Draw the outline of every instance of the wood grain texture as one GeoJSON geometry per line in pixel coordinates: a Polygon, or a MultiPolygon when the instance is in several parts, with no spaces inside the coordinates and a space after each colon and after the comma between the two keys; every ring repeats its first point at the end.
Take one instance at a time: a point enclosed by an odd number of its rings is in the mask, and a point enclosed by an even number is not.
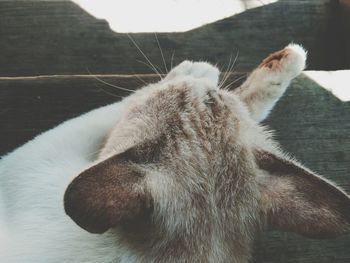
{"type": "MultiPolygon", "coordinates": [[[[0,78],[0,103],[1,107],[0,114],[1,123],[0,134],[2,139],[0,145],[0,155],[5,153],[22,144],[36,135],[53,127],[66,120],[79,115],[90,110],[119,100],[124,96],[128,95],[128,92],[121,92],[117,89],[107,85],[90,76],[81,77],[77,76],[55,76],[57,77],[9,78],[0,78]]],[[[130,89],[137,88],[143,85],[141,78],[145,81],[152,81],[159,78],[152,76],[140,76],[139,78],[126,76],[116,77],[101,77],[101,80],[116,85],[127,87],[130,89]]]]}
{"type": "Polygon", "coordinates": [[[343,40],[343,41],[347,48],[344,50],[344,54],[343,55],[346,59],[347,63],[346,64],[349,69],[350,67],[350,0],[339,0],[340,5],[339,6],[339,11],[340,15],[338,19],[339,19],[339,26],[340,24],[343,40]]]}
{"type": "MultiPolygon", "coordinates": [[[[350,193],[350,103],[341,101],[312,80],[305,76],[300,76],[294,82],[265,123],[275,130],[277,140],[281,143],[283,147],[308,167],[334,181],[350,193]]],[[[117,101],[123,96],[127,94],[100,82],[90,76],[60,77],[55,77],[0,79],[0,120],[1,124],[0,133],[1,142],[0,147],[0,154],[11,150],[38,134],[57,125],[61,122],[95,108],[117,101]]],[[[350,262],[350,234],[333,240],[312,240],[290,233],[266,232],[257,242],[253,262],[262,263],[329,263],[333,262],[340,263],[350,262]]],[[[138,76],[108,76],[101,79],[117,85],[133,89],[144,85],[138,76]]],[[[150,82],[158,80],[156,76],[139,76],[146,81],[150,82]]],[[[232,74],[228,83],[238,78],[240,75],[232,74]]]]}
{"type": "MultiPolygon", "coordinates": [[[[47,1],[29,0],[25,1],[1,0],[0,5],[0,76],[11,76],[59,74],[86,74],[88,69],[94,73],[149,73],[153,71],[147,66],[137,61],[145,61],[126,35],[111,31],[106,21],[95,18],[70,1],[47,1]]],[[[349,67],[349,59],[343,55],[348,47],[343,40],[342,28],[339,16],[338,0],[281,0],[276,3],[265,5],[184,33],[163,33],[157,35],[169,65],[172,53],[175,50],[175,64],[185,59],[206,60],[224,67],[228,63],[230,55],[239,52],[236,68],[243,71],[252,70],[266,54],[280,49],[292,41],[304,45],[309,51],[308,69],[339,69],[349,67]]],[[[163,64],[154,34],[144,34],[131,34],[153,63],[163,69],[163,64]]]]}

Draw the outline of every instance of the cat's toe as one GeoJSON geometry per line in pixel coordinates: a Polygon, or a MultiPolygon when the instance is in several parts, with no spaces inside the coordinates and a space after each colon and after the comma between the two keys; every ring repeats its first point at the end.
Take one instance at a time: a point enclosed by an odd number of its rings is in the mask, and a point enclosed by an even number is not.
{"type": "Polygon", "coordinates": [[[267,69],[275,73],[283,73],[288,75],[293,78],[299,74],[305,67],[306,63],[307,53],[303,47],[299,45],[295,44],[290,44],[282,50],[276,52],[271,54],[266,58],[262,62],[259,67],[267,69]]]}
{"type": "Polygon", "coordinates": [[[297,75],[301,73],[301,71],[305,69],[307,56],[307,52],[301,45],[295,44],[290,44],[283,50],[286,50],[286,57],[284,63],[283,61],[284,67],[284,68],[292,73],[296,76],[297,75]]]}

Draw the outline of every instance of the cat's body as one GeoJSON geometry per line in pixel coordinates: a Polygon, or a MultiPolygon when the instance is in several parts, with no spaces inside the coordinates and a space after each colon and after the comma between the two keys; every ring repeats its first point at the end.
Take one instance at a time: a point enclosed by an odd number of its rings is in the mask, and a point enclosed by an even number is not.
{"type": "Polygon", "coordinates": [[[36,138],[2,159],[0,163],[0,233],[1,241],[0,261],[5,263],[74,262],[80,263],[141,262],[225,262],[246,263],[250,257],[253,238],[265,225],[314,237],[337,235],[350,229],[350,201],[346,194],[283,155],[268,133],[257,123],[263,120],[292,80],[305,67],[305,53],[300,47],[293,45],[267,58],[251,75],[241,88],[233,92],[217,89],[219,70],[206,63],[184,62],[174,69],[160,82],[142,89],[120,102],[91,112],[67,122],[36,138]]]}
{"type": "Polygon", "coordinates": [[[1,258],[1,262],[11,263],[30,262],[110,262],[110,259],[116,257],[118,247],[108,237],[92,235],[85,231],[81,231],[64,213],[63,204],[63,197],[65,189],[73,176],[96,158],[96,152],[103,139],[113,126],[112,120],[116,121],[118,117],[119,103],[97,110],[65,123],[47,133],[40,135],[1,160],[0,168],[1,182],[1,200],[4,205],[3,217],[5,221],[0,224],[7,224],[8,231],[4,241],[6,246],[2,246],[0,256],[8,254],[5,261],[1,258]]]}

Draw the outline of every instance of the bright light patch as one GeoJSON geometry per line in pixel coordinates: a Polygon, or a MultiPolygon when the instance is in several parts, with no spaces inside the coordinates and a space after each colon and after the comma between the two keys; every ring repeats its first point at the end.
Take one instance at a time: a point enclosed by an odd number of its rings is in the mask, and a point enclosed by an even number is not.
{"type": "Polygon", "coordinates": [[[279,0],[222,0],[218,1],[212,0],[97,0],[72,0],[89,13],[98,18],[107,20],[112,30],[119,32],[176,32],[187,31],[204,25],[242,12],[248,9],[275,2],[279,0]]]}
{"type": "Polygon", "coordinates": [[[347,102],[345,101],[350,101],[350,70],[341,70],[337,71],[304,71],[305,75],[314,81],[327,90],[331,92],[331,93],[342,101],[347,102]]]}

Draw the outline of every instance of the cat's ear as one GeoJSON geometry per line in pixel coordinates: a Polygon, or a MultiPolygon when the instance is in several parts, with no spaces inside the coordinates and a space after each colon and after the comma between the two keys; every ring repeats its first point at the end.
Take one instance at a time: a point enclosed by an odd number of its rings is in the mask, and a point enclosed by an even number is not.
{"type": "Polygon", "coordinates": [[[350,230],[350,198],[346,193],[323,178],[313,173],[295,162],[273,154],[268,152],[259,151],[255,154],[257,164],[261,170],[258,177],[261,194],[261,202],[263,214],[266,218],[269,228],[278,230],[295,232],[308,237],[319,238],[330,238],[344,233],[350,230]]]}
{"type": "Polygon", "coordinates": [[[95,165],[84,171],[72,181],[66,190],[64,198],[64,207],[66,212],[79,226],[88,231],[94,233],[102,233],[121,224],[144,219],[149,216],[152,211],[152,200],[150,195],[145,188],[144,177],[143,173],[135,168],[131,163],[135,158],[139,158],[135,153],[140,154],[135,149],[131,149],[123,153],[112,157],[95,165]]]}

